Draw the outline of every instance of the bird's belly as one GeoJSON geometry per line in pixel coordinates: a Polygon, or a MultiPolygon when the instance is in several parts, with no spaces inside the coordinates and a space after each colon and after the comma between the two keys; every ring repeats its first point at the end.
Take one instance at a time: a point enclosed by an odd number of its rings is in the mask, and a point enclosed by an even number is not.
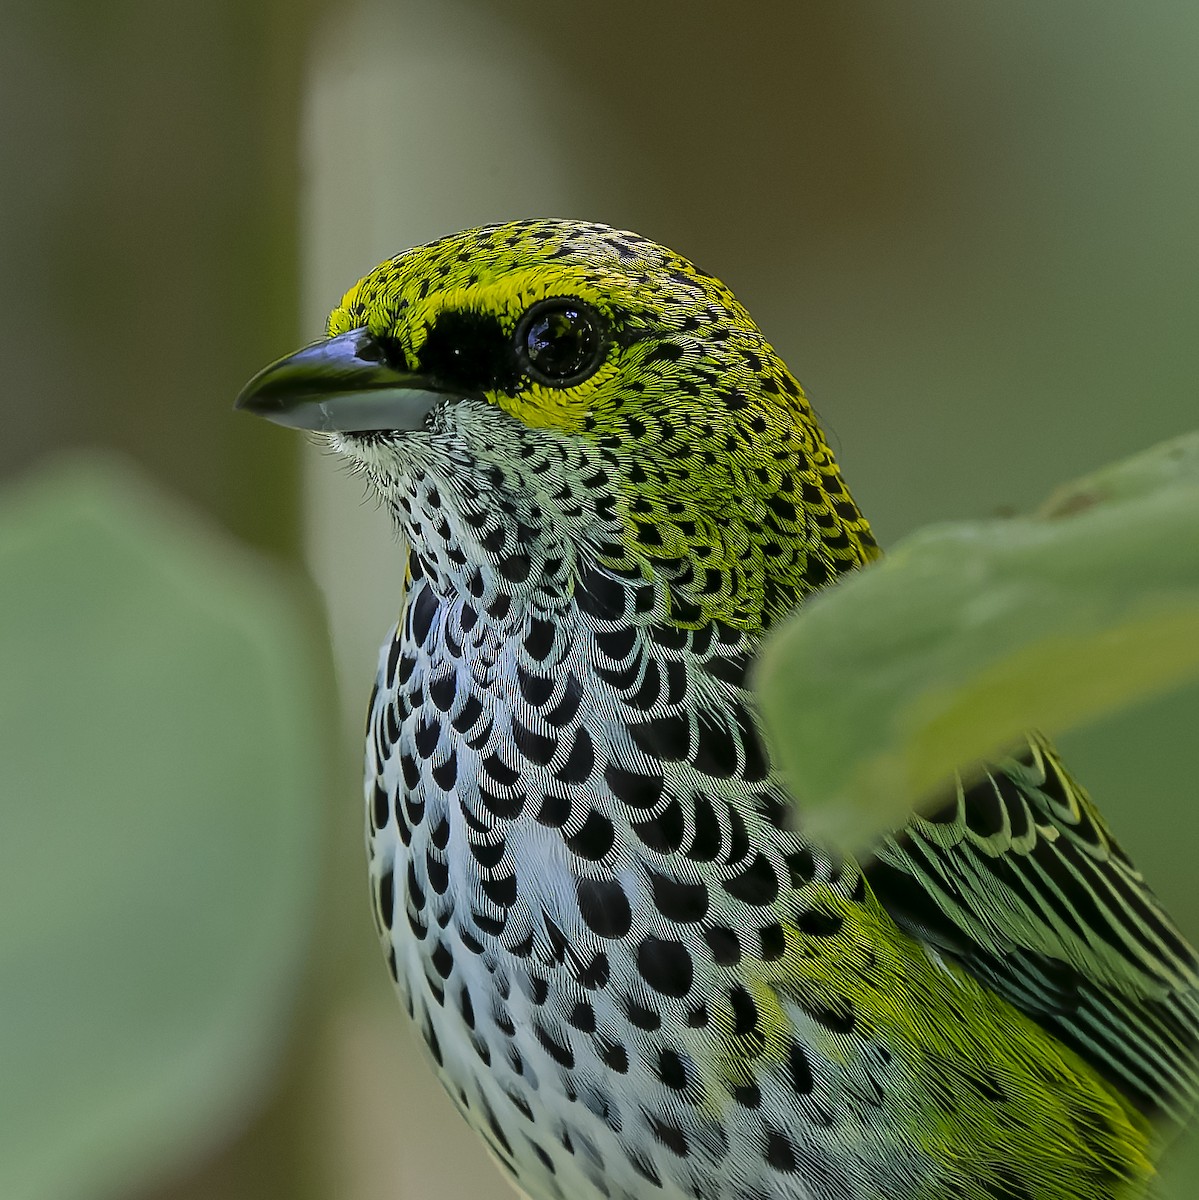
{"type": "MultiPolygon", "coordinates": [[[[716,1084],[703,1059],[712,1043],[664,1008],[633,1008],[579,988],[572,969],[540,962],[516,964],[490,952],[475,953],[433,918],[424,934],[404,917],[384,938],[385,950],[395,956],[397,985],[445,1090],[508,1175],[532,1200],[639,1200],[650,1195],[676,1200],[905,1200],[916,1193],[877,1184],[888,1172],[880,1162],[875,1176],[863,1168],[863,1155],[878,1151],[852,1145],[858,1129],[877,1111],[878,1096],[828,1087],[817,1123],[795,1095],[792,1068],[783,1057],[760,1069],[747,1057],[746,1084],[735,1089],[716,1084]]],[[[608,957],[614,978],[637,970],[617,948],[608,957]]],[[[397,869],[411,850],[396,855],[397,869]]]]}
{"type": "Polygon", "coordinates": [[[442,650],[436,623],[424,643],[385,648],[369,725],[366,790],[371,880],[378,927],[394,978],[450,1095],[499,1160],[534,1200],[664,1197],[674,1200],[979,1200],[1022,1194],[1033,1200],[1104,1200],[1126,1192],[1120,1110],[1098,1084],[1031,1022],[959,971],[936,963],[874,904],[856,867],[835,865],[786,826],[786,796],[747,742],[752,724],[739,693],[714,687],[678,695],[675,712],[637,712],[618,692],[644,693],[651,659],[664,696],[677,643],[626,651],[638,671],[589,673],[596,654],[567,626],[566,651],[536,679],[527,664],[480,661],[442,650]]]}

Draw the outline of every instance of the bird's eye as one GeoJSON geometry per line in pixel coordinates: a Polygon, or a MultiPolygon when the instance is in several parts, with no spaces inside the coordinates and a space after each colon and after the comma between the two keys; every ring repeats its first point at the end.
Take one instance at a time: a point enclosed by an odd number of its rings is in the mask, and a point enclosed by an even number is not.
{"type": "Polygon", "coordinates": [[[603,359],[605,350],[601,318],[589,305],[572,298],[552,298],[533,304],[522,317],[516,331],[516,350],[523,369],[534,381],[551,387],[562,388],[577,384],[592,374],[603,359]]]}

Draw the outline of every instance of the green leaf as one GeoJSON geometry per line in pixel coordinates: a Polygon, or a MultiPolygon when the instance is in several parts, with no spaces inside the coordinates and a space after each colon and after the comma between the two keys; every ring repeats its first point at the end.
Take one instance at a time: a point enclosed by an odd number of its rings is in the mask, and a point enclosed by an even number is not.
{"type": "Polygon", "coordinates": [[[1161,1165],[1161,1179],[1153,1193],[1153,1200],[1193,1200],[1199,1192],[1199,1137],[1194,1129],[1189,1129],[1181,1135],[1176,1144],[1170,1146],[1161,1165]]]}
{"type": "Polygon", "coordinates": [[[228,1133],[262,1092],[285,1038],[314,911],[319,802],[326,778],[328,669],[322,663],[324,639],[311,599],[292,581],[219,540],[166,497],[115,464],[94,461],[61,466],[0,498],[0,830],[0,1194],[8,1200],[91,1198],[135,1189],[228,1133]]]}
{"type": "Polygon", "coordinates": [[[849,853],[860,853],[879,837],[906,822],[955,772],[999,752],[1030,728],[1058,734],[1199,675],[1199,437],[1197,433],[1169,442],[1061,490],[1037,517],[932,526],[903,541],[891,555],[807,602],[764,649],[758,680],[767,732],[812,836],[849,853]]]}

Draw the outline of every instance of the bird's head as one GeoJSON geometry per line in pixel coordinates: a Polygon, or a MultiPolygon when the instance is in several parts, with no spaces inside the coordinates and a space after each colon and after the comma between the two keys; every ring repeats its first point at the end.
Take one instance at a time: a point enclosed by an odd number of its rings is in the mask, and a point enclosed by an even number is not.
{"type": "MultiPolygon", "coordinates": [[[[263,370],[244,390],[237,404],[285,425],[318,431],[377,488],[416,550],[438,576],[473,563],[496,564],[519,543],[534,560],[588,557],[617,572],[667,581],[677,622],[691,625],[716,617],[750,629],[767,624],[815,586],[874,555],[870,532],[841,483],[839,472],[802,390],[729,289],[684,258],[639,236],[597,224],[537,219],[467,231],[406,252],[378,266],[350,289],[328,320],[327,338],[263,370]]],[[[537,586],[538,562],[533,561],[523,584],[537,586]]]]}

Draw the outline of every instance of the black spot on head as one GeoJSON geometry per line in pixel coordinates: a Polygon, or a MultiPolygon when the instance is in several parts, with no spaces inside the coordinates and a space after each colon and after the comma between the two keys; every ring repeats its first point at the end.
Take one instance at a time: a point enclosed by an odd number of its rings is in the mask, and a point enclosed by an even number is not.
{"type": "Polygon", "coordinates": [[[418,355],[418,368],[438,381],[469,394],[495,390],[513,393],[520,387],[521,374],[512,340],[505,333],[497,317],[490,313],[445,309],[437,316],[418,355]]]}

